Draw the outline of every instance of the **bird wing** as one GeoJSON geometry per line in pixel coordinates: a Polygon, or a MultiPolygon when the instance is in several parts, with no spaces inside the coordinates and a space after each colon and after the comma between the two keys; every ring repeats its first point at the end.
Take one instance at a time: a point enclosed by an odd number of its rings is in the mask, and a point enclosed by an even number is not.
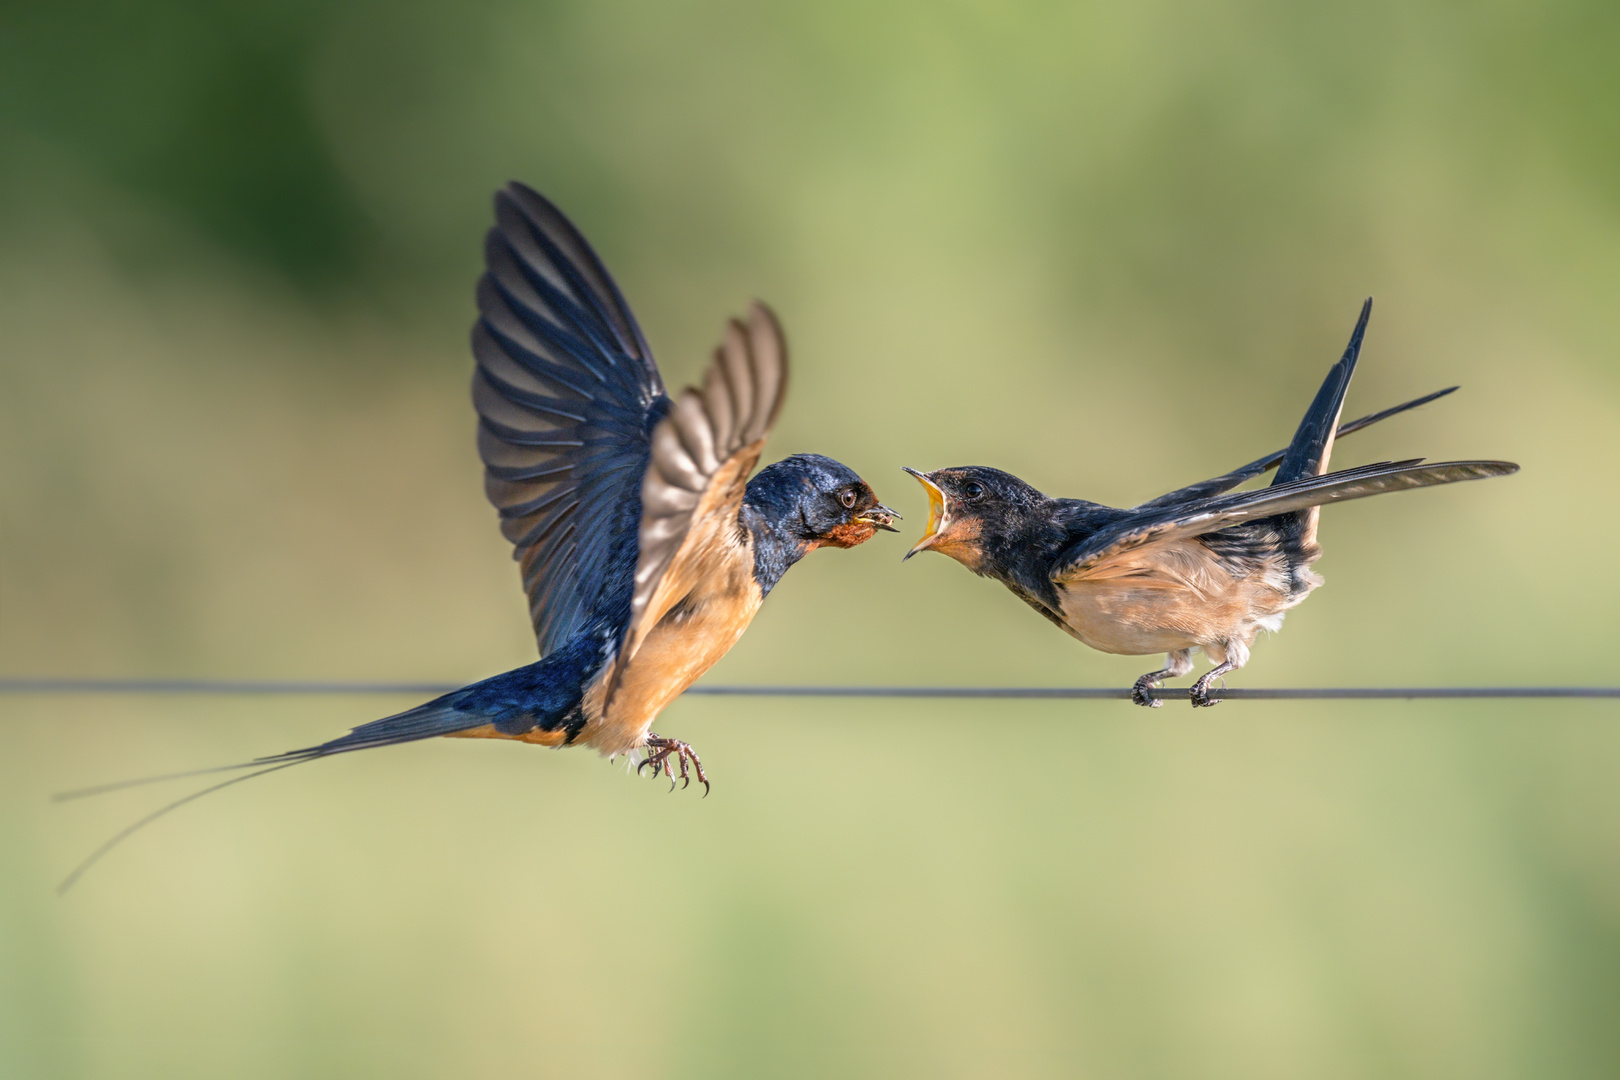
{"type": "Polygon", "coordinates": [[[652,455],[640,491],[642,514],[630,620],[619,663],[627,662],[664,615],[737,548],[741,530],[739,516],[746,485],[784,400],[788,376],[786,344],[777,319],[763,303],[753,303],[747,324],[732,319],[700,387],[685,389],[652,434],[652,455]]]}
{"type": "Polygon", "coordinates": [[[1280,484],[1262,490],[1210,498],[1167,509],[1138,513],[1097,531],[1064,551],[1049,575],[1054,582],[1067,582],[1103,573],[1111,559],[1147,545],[1165,543],[1218,531],[1243,522],[1393,491],[1511,474],[1519,469],[1515,463],[1494,461],[1469,461],[1420,464],[1421,459],[1398,462],[1386,462],[1280,484]]]}
{"type": "MultiPolygon", "coordinates": [[[[1278,466],[1287,452],[1287,448],[1282,448],[1225,474],[1184,487],[1143,503],[1133,509],[1140,511],[1169,507],[1217,495],[1236,487],[1278,466]]],[[[1406,411],[1429,403],[1456,391],[1459,387],[1451,386],[1340,425],[1334,438],[1340,438],[1406,411]]]]}
{"type": "Polygon", "coordinates": [[[541,656],[547,656],[596,620],[606,617],[624,626],[633,582],[642,481],[651,453],[651,433],[670,405],[650,350],[621,294],[589,244],[553,204],[529,188],[514,182],[495,196],[496,225],[485,238],[486,271],[476,290],[480,317],[473,330],[473,399],[479,415],[478,448],[485,467],[485,488],[518,561],[541,656]]]}

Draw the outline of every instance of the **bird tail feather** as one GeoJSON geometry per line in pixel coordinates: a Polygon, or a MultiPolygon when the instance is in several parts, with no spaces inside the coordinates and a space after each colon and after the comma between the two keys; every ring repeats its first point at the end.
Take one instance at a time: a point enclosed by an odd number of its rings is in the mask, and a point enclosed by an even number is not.
{"type": "Polygon", "coordinates": [[[596,629],[579,635],[538,662],[485,679],[399,713],[359,725],[343,736],[312,746],[229,765],[131,779],[57,794],[54,801],[66,801],[179,778],[229,772],[240,773],[165,805],[122,830],[80,863],[58,887],[64,893],[96,862],[131,835],[174,810],[215,791],[277,770],[339,754],[460,733],[490,725],[507,734],[521,734],[537,726],[552,731],[577,714],[590,673],[599,670],[614,638],[596,629]]]}
{"type": "Polygon", "coordinates": [[[1326,472],[1345,396],[1356,366],[1373,303],[1370,296],[1364,303],[1347,347],[1341,359],[1330,370],[1289,445],[1278,467],[1273,486],[1289,483],[1326,472]]]}
{"type": "Polygon", "coordinates": [[[133,779],[60,793],[52,801],[65,801],[158,782],[214,773],[249,771],[214,784],[169,803],[148,814],[116,833],[77,865],[57,887],[58,896],[67,892],[94,864],[135,833],[173,811],[214,792],[269,773],[336,754],[451,734],[488,723],[486,718],[457,709],[451,701],[466,691],[457,691],[401,713],[363,724],[344,736],[314,746],[229,765],[133,779]]]}
{"type": "Polygon", "coordinates": [[[345,735],[317,745],[230,764],[134,778],[57,793],[51,797],[56,802],[69,801],[139,786],[202,775],[296,764],[340,753],[413,741],[470,729],[488,723],[487,718],[458,710],[450,702],[461,690],[399,713],[360,725],[345,735]]]}

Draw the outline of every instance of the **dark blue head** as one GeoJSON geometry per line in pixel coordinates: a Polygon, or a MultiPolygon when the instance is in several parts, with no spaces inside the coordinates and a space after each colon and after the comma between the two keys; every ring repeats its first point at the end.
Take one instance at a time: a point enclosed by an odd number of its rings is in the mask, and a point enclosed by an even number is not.
{"type": "MultiPolygon", "coordinates": [[[[979,574],[987,564],[987,554],[1029,546],[1027,540],[1031,526],[1049,520],[1049,498],[1014,475],[989,467],[969,466],[940,469],[927,474],[904,466],[926,489],[931,504],[927,534],[906,554],[905,559],[925,550],[935,550],[947,555],[979,574]]],[[[997,565],[998,559],[991,558],[988,565],[997,565]]]]}
{"type": "Polygon", "coordinates": [[[868,484],[846,465],[822,455],[798,454],[764,468],[749,481],[744,500],[744,522],[756,533],[763,527],[781,540],[795,542],[801,546],[801,555],[820,546],[853,547],[871,538],[879,528],[892,532],[891,522],[900,515],[880,503],[868,484]]]}

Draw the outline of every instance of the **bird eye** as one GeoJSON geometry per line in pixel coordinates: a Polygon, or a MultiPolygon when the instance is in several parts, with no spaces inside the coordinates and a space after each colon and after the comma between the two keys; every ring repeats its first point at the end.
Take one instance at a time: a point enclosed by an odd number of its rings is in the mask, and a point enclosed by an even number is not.
{"type": "Polygon", "coordinates": [[[841,493],[840,498],[842,505],[846,508],[853,508],[857,501],[857,493],[852,489],[848,489],[841,493]]]}
{"type": "Polygon", "coordinates": [[[979,498],[984,494],[984,487],[979,483],[974,481],[970,481],[963,485],[961,490],[964,499],[969,500],[975,500],[979,498]]]}

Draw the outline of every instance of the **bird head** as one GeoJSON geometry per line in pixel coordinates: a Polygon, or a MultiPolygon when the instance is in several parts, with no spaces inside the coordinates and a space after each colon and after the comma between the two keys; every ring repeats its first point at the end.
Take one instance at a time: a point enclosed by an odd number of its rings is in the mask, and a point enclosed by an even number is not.
{"type": "Polygon", "coordinates": [[[970,466],[946,468],[927,473],[904,466],[904,471],[916,478],[928,494],[930,510],[926,534],[903,556],[903,561],[922,551],[933,550],[949,556],[975,572],[983,571],[986,555],[1020,530],[1027,511],[1045,496],[1011,474],[988,467],[970,466]]]}
{"type": "Polygon", "coordinates": [[[862,544],[880,530],[896,532],[891,523],[902,515],[880,503],[869,485],[847,466],[823,455],[801,454],[786,458],[761,470],[748,484],[747,501],[804,544],[807,551],[822,546],[848,548],[862,544]]]}

